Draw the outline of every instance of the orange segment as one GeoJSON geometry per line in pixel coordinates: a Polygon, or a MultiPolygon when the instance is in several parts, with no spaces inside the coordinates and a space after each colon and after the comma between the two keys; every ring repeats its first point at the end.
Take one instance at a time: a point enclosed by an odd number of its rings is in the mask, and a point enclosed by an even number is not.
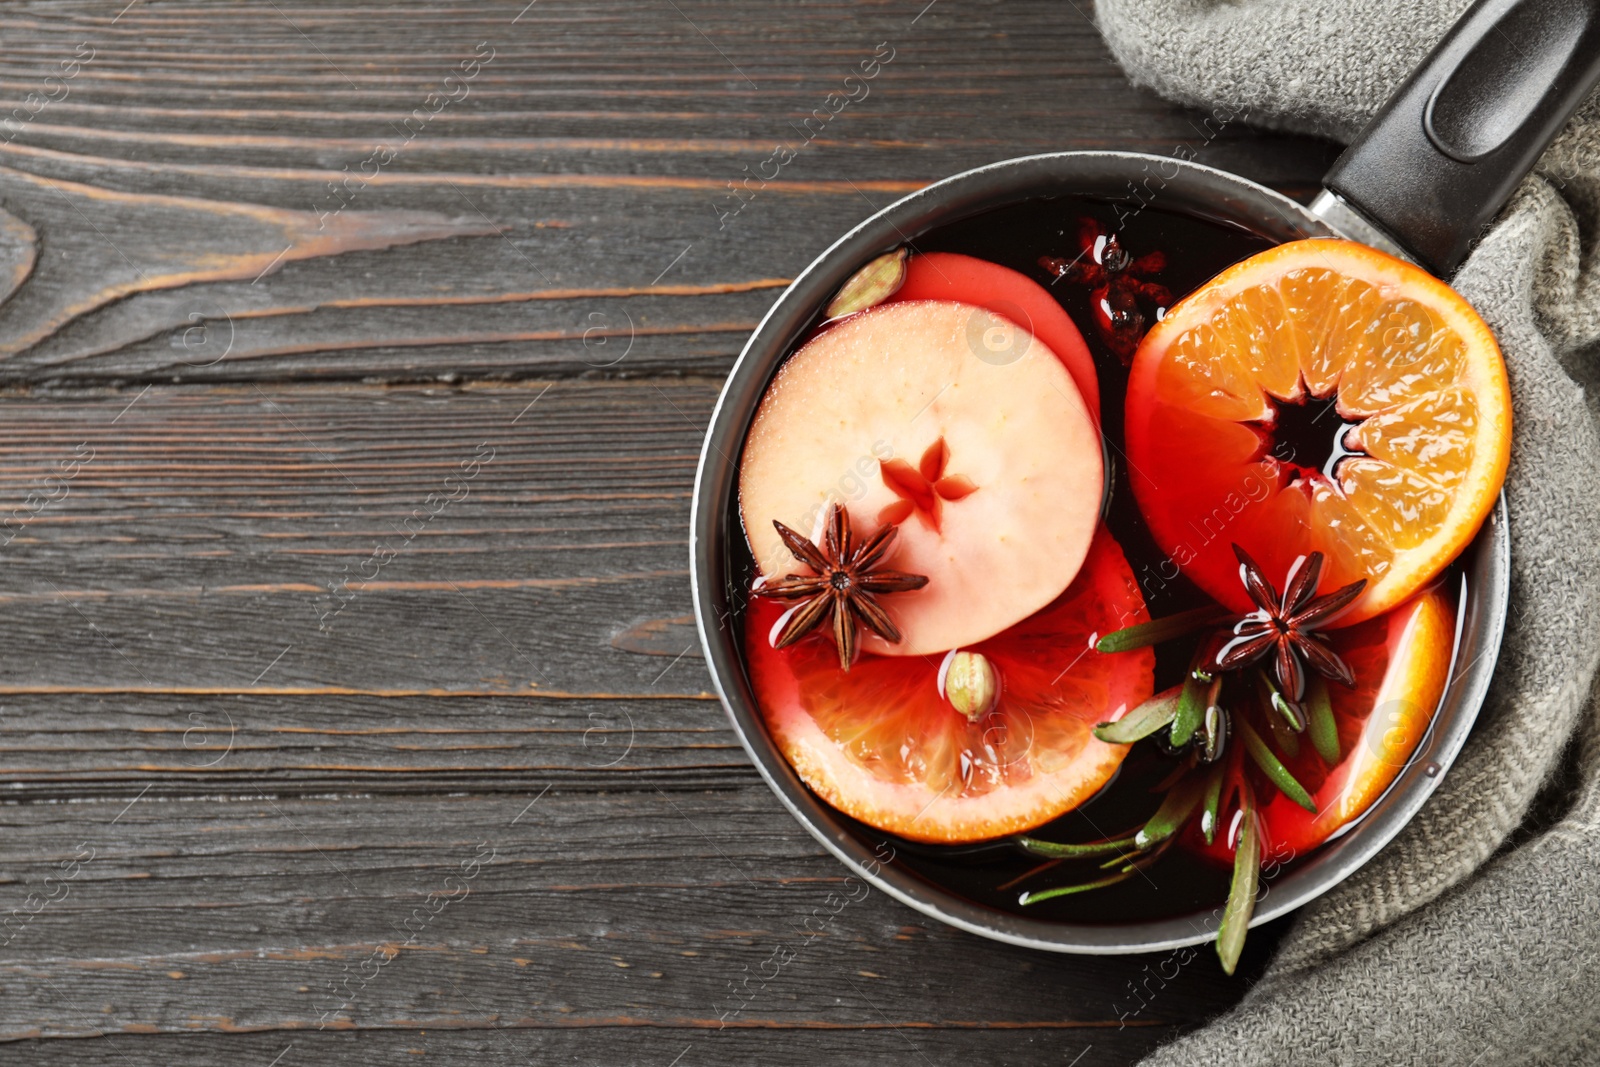
{"type": "Polygon", "coordinates": [[[1230,545],[1238,542],[1273,575],[1284,575],[1297,557],[1320,549],[1328,559],[1320,586],[1323,593],[1363,577],[1369,585],[1341,624],[1352,625],[1399,604],[1436,576],[1466,546],[1494,505],[1509,458],[1511,422],[1508,382],[1498,346],[1483,320],[1449,287],[1419,269],[1360,244],[1309,239],[1283,245],[1240,262],[1179,303],[1147,335],[1135,356],[1127,392],[1126,444],[1136,498],[1158,544],[1208,594],[1237,611],[1250,608],[1230,545]],[[1335,406],[1320,426],[1330,458],[1294,454],[1282,429],[1297,405],[1332,400],[1335,406]]]}
{"type": "Polygon", "coordinates": [[[1035,828],[1086,801],[1111,778],[1128,749],[1093,738],[1093,725],[1119,717],[1152,694],[1154,657],[1150,649],[1108,655],[1092,650],[1097,635],[1148,619],[1142,595],[1120,548],[1102,527],[1077,578],[1055,602],[1011,628],[968,649],[986,657],[999,675],[1000,695],[991,712],[971,722],[940,695],[942,656],[863,656],[845,673],[831,645],[813,637],[781,651],[773,650],[768,637],[784,607],[769,601],[753,600],[746,615],[746,643],[750,679],[773,738],[805,782],[829,804],[875,827],[919,841],[954,843],[980,840],[1035,828]]]}
{"type": "Polygon", "coordinates": [[[1318,810],[1314,816],[1280,793],[1264,810],[1263,823],[1270,844],[1295,856],[1305,853],[1366,812],[1390,786],[1426,734],[1448,678],[1454,646],[1455,614],[1448,597],[1433,587],[1386,616],[1340,632],[1334,642],[1357,676],[1357,687],[1328,686],[1339,734],[1340,760],[1330,768],[1303,739],[1299,756],[1289,761],[1290,770],[1311,793],[1318,810]]]}

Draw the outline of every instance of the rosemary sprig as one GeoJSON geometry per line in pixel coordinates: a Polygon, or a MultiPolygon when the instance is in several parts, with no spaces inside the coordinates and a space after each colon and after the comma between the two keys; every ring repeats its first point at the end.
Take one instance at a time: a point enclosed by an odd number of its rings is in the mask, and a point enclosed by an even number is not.
{"type": "Polygon", "coordinates": [[[1214,607],[1201,607],[1141,623],[1112,632],[1100,638],[1095,646],[1097,651],[1104,653],[1116,653],[1155,645],[1187,635],[1225,618],[1225,613],[1214,607]]]}
{"type": "Polygon", "coordinates": [[[1188,819],[1201,799],[1205,783],[1203,779],[1191,776],[1187,778],[1167,793],[1157,811],[1135,835],[1134,839],[1137,848],[1143,852],[1171,838],[1188,819]]]}
{"type": "MultiPolygon", "coordinates": [[[[1112,854],[1110,859],[1100,864],[1102,870],[1122,866],[1119,875],[1125,875],[1153,861],[1190,818],[1201,799],[1206,784],[1204,779],[1189,776],[1168,792],[1153,816],[1133,836],[1080,844],[1061,844],[1022,835],[1014,840],[1017,845],[1031,854],[1058,859],[1090,859],[1112,854]]],[[[1093,882],[1064,887],[1065,891],[1080,892],[1114,883],[1101,878],[1093,882]]],[[[1064,894],[1052,890],[1036,894],[1023,894],[1019,902],[1026,904],[1064,894]]]]}
{"type": "Polygon", "coordinates": [[[1309,716],[1309,730],[1312,744],[1325,763],[1331,767],[1337,764],[1341,754],[1336,724],[1326,683],[1320,677],[1311,679],[1306,700],[1309,716]]]}
{"type": "Polygon", "coordinates": [[[1136,850],[1135,837],[1131,836],[1082,844],[1065,844],[1045,841],[1028,836],[1020,836],[1014,840],[1017,845],[1031,854],[1058,859],[1094,858],[1114,852],[1120,856],[1136,850]]]}
{"type": "Polygon", "coordinates": [[[1241,719],[1236,726],[1250,756],[1273,783],[1292,800],[1314,815],[1318,810],[1310,795],[1252,728],[1241,719]]]}
{"type": "Polygon", "coordinates": [[[1286,726],[1293,732],[1297,734],[1306,730],[1306,716],[1300,705],[1286,698],[1266,671],[1258,669],[1255,673],[1264,701],[1271,710],[1277,713],[1286,726]]]}
{"type": "Polygon", "coordinates": [[[1221,686],[1221,678],[1196,667],[1190,671],[1182,686],[1178,706],[1169,737],[1171,745],[1177,749],[1189,743],[1203,722],[1205,709],[1214,703],[1221,686]]]}
{"type": "Polygon", "coordinates": [[[1112,875],[1089,882],[1053,888],[1037,892],[1023,892],[1018,899],[1019,905],[1025,906],[1060,897],[1105,887],[1119,883],[1131,877],[1139,868],[1130,863],[1126,868],[1112,875]]]}
{"type": "Polygon", "coordinates": [[[1229,735],[1231,715],[1217,703],[1211,703],[1205,708],[1202,742],[1199,758],[1202,763],[1208,764],[1215,763],[1223,753],[1229,735]]]}
{"type": "Polygon", "coordinates": [[[1178,709],[1181,687],[1176,686],[1149,699],[1115,722],[1098,724],[1094,730],[1095,737],[1105,742],[1116,744],[1130,744],[1152,734],[1173,721],[1178,709]]]}
{"type": "Polygon", "coordinates": [[[1224,780],[1224,767],[1216,766],[1207,779],[1201,810],[1201,829],[1207,845],[1214,843],[1224,780]]]}
{"type": "Polygon", "coordinates": [[[1260,859],[1260,842],[1253,800],[1246,791],[1241,800],[1242,823],[1236,850],[1229,896],[1219,925],[1216,948],[1224,972],[1231,976],[1235,971],[1245,940],[1255,903],[1259,881],[1260,859]]]}

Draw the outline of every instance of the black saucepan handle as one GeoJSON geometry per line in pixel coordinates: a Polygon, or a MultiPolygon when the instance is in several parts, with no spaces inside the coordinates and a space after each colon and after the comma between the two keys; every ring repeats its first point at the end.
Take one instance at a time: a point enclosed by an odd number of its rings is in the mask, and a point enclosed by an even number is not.
{"type": "Polygon", "coordinates": [[[1448,276],[1600,78],[1600,0],[1478,0],[1334,164],[1324,181],[1326,191],[1313,208],[1356,238],[1364,236],[1360,222],[1371,223],[1435,275],[1448,276]]]}

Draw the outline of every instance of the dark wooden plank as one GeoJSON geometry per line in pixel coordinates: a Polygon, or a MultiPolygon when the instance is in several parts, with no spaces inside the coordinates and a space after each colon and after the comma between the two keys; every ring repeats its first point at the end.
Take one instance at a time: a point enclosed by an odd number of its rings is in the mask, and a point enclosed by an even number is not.
{"type": "Polygon", "coordinates": [[[998,1034],[994,1048],[1019,1052],[1034,1038],[1072,1053],[1106,1035],[1137,1044],[1141,1030],[1220,1010],[1235,995],[1207,951],[1085,961],[998,945],[928,921],[850,878],[799,829],[758,782],[734,789],[603,795],[555,788],[499,797],[390,798],[358,796],[163,799],[145,793],[75,804],[11,804],[0,808],[0,926],[5,942],[0,968],[0,1039],[191,1031],[456,1029],[475,1026],[592,1033],[531,1039],[608,1049],[619,1031],[678,1031],[677,1043],[703,1043],[710,1061],[738,1050],[730,1031],[822,1031],[836,1047],[864,1052],[885,1047],[883,1030],[898,1031],[927,1054],[951,1031],[998,1034]],[[1143,988],[1143,1011],[1128,992],[1143,988]]]}
{"type": "Polygon", "coordinates": [[[864,1062],[880,1067],[915,1067],[951,1063],[1017,1064],[1034,1062],[1091,1067],[1123,1067],[1174,1032],[1171,1026],[1077,1029],[1052,1028],[988,1029],[930,1028],[904,1024],[765,1030],[684,1031],[653,1027],[512,1029],[495,1027],[458,1030],[436,1022],[424,1030],[342,1033],[330,1031],[232,1035],[118,1036],[98,1041],[25,1041],[14,1047],[17,1056],[39,1067],[128,1067],[129,1061],[161,1063],[173,1067],[213,1067],[218,1063],[279,1067],[336,1063],[344,1067],[386,1067],[413,1062],[471,1063],[480,1067],[525,1067],[529,1064],[580,1063],[643,1065],[650,1067],[703,1067],[708,1064],[761,1064],[773,1067],[813,1067],[817,1064],[864,1062]]]}
{"type": "Polygon", "coordinates": [[[151,784],[163,795],[270,788],[284,794],[357,788],[388,794],[460,789],[512,791],[545,782],[619,792],[758,780],[714,699],[543,699],[492,693],[448,696],[428,693],[305,691],[266,688],[237,694],[80,690],[7,694],[0,722],[0,795],[9,798],[124,794],[132,783],[151,784]]]}
{"type": "Polygon", "coordinates": [[[9,579],[1,595],[24,642],[0,669],[0,685],[93,684],[138,687],[249,689],[252,685],[603,694],[703,693],[705,677],[690,669],[661,678],[665,663],[613,641],[630,628],[679,620],[654,638],[683,641],[672,653],[693,656],[683,534],[703,421],[716,395],[716,382],[616,383],[569,381],[451,389],[268,385],[199,389],[164,387],[66,396],[42,395],[0,407],[0,437],[15,442],[0,465],[0,549],[9,579]]]}
{"type": "Polygon", "coordinates": [[[835,236],[875,208],[931,180],[1009,155],[1110,145],[1165,154],[1181,150],[1304,195],[1329,159],[1326,145],[1217,123],[1128,89],[1083,11],[1050,3],[935,5],[808,3],[751,13],[739,6],[647,4],[623,14],[545,0],[513,22],[520,5],[385,9],[259,4],[171,8],[140,5],[114,24],[102,9],[39,7],[13,24],[21,45],[0,58],[0,112],[17,116],[0,131],[0,198],[19,229],[48,234],[46,250],[0,322],[0,381],[256,380],[289,376],[403,378],[724,371],[773,293],[835,236]],[[877,71],[835,115],[827,101],[865,61],[877,71]],[[772,181],[729,187],[759,173],[780,142],[798,154],[772,181]],[[220,55],[217,40],[247,43],[220,55]]]}
{"type": "Polygon", "coordinates": [[[11,627],[10,653],[0,665],[0,781],[23,794],[54,793],[67,784],[137,780],[247,789],[258,780],[316,790],[346,784],[411,791],[501,775],[520,783],[539,773],[620,784],[642,768],[701,782],[749,772],[710,690],[689,612],[685,529],[693,464],[716,383],[691,380],[648,385],[572,381],[448,389],[337,386],[159,387],[110,393],[42,395],[0,407],[0,438],[16,442],[0,465],[0,556],[8,579],[0,597],[11,627]]]}

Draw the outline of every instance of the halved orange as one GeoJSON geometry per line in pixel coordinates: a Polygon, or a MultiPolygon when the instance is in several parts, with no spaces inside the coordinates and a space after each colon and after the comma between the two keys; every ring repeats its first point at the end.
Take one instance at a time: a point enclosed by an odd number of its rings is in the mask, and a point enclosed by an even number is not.
{"type": "Polygon", "coordinates": [[[1161,549],[1210,596],[1238,611],[1251,609],[1230,544],[1238,543],[1279,580],[1297,557],[1319,549],[1327,558],[1320,589],[1326,592],[1363,577],[1369,585],[1339,625],[1358,623],[1404,601],[1438,574],[1468,543],[1494,505],[1508,462],[1511,427],[1509,388],[1500,351],[1489,328],[1461,296],[1420,269],[1363,245],[1333,239],[1286,243],[1235,265],[1180,302],[1146,335],[1135,356],[1126,397],[1126,447],[1136,499],[1161,549]],[[1287,454],[1283,425],[1297,416],[1294,406],[1333,400],[1326,417],[1328,461],[1287,454]]]}
{"type": "Polygon", "coordinates": [[[876,827],[917,841],[946,843],[975,841],[1035,828],[1089,799],[1109,780],[1126,754],[1127,746],[1105,744],[1091,735],[1094,724],[1117,718],[1152,694],[1154,654],[1148,649],[1106,655],[1092,649],[1098,635],[1149,619],[1142,594],[1118,545],[1102,527],[1073,583],[1052,604],[969,650],[985,656],[999,675],[1000,695],[989,713],[971,722],[940,694],[942,656],[861,656],[847,673],[824,637],[809,638],[781,651],[771,648],[770,636],[784,605],[758,599],[751,602],[746,617],[746,648],[750,679],[773,739],[804,781],[831,806],[876,827]]]}
{"type": "Polygon", "coordinates": [[[1287,762],[1292,774],[1310,792],[1318,810],[1314,815],[1279,793],[1263,811],[1264,838],[1282,856],[1303,854],[1364,813],[1385,792],[1411,758],[1428,729],[1447,682],[1454,649],[1455,612],[1449,598],[1435,586],[1385,616],[1340,632],[1333,640],[1357,677],[1356,687],[1328,686],[1338,732],[1340,758],[1330,767],[1304,739],[1298,754],[1287,762]]]}

